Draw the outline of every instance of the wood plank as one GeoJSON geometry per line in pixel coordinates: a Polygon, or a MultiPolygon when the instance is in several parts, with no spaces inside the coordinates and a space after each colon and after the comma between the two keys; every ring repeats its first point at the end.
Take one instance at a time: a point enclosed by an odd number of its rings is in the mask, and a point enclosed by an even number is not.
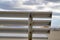
{"type": "Polygon", "coordinates": [[[28,40],[32,40],[32,22],[33,18],[32,20],[32,14],[30,12],[29,17],[29,23],[28,34],[28,40]]]}

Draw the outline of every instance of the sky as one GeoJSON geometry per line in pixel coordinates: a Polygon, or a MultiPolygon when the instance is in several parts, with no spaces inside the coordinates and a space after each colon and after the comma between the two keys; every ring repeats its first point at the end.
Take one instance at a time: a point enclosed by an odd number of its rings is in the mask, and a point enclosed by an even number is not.
{"type": "Polygon", "coordinates": [[[40,10],[51,11],[60,12],[60,0],[0,0],[0,10],[40,10]]]}

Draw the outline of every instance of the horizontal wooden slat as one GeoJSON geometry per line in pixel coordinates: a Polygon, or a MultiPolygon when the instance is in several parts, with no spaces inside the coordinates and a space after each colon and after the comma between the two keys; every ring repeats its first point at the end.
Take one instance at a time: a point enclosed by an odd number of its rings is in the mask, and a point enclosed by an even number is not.
{"type": "Polygon", "coordinates": [[[2,26],[7,25],[12,25],[13,24],[17,25],[18,24],[19,25],[20,23],[20,27],[22,25],[28,25],[28,21],[0,21],[0,23],[2,26]]]}
{"type": "MultiPolygon", "coordinates": [[[[28,28],[0,28],[0,32],[11,32],[16,33],[14,32],[21,33],[28,33],[28,28]]],[[[43,28],[37,29],[39,28],[35,28],[31,31],[33,31],[33,33],[49,33],[50,29],[49,28],[45,28],[41,29],[43,28]]]]}
{"type": "Polygon", "coordinates": [[[0,12],[0,17],[28,17],[28,13],[26,12],[0,12]]]}
{"type": "Polygon", "coordinates": [[[28,14],[31,13],[33,17],[41,17],[39,18],[43,17],[45,18],[46,17],[51,17],[52,13],[50,12],[0,12],[0,17],[28,17],[28,14]]]}
{"type": "MultiPolygon", "coordinates": [[[[28,38],[28,34],[24,33],[0,33],[0,38],[28,38]]],[[[33,34],[33,36],[32,37],[36,39],[36,38],[41,39],[42,38],[43,39],[47,39],[48,38],[48,34],[33,34]]]]}
{"type": "Polygon", "coordinates": [[[43,20],[45,21],[41,20],[39,21],[33,21],[33,25],[36,25],[34,26],[39,25],[37,26],[41,25],[39,26],[44,25],[42,26],[47,25],[51,25],[48,23],[52,22],[48,20],[43,20]]]}
{"type": "MultiPolygon", "coordinates": [[[[28,40],[28,38],[21,38],[23,39],[19,38],[0,38],[0,40],[28,40]]],[[[49,40],[47,39],[31,39],[34,40],[49,40]]]]}
{"type": "Polygon", "coordinates": [[[46,12],[34,12],[33,14],[32,12],[32,16],[36,18],[51,18],[52,13],[46,12]]]}

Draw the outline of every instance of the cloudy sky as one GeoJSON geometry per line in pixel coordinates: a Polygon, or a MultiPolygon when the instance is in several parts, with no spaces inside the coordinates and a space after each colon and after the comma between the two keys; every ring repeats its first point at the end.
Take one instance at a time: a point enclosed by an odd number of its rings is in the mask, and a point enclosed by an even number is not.
{"type": "Polygon", "coordinates": [[[47,12],[47,10],[51,11],[55,11],[59,12],[60,10],[60,0],[0,0],[0,10],[46,10],[47,12]]]}

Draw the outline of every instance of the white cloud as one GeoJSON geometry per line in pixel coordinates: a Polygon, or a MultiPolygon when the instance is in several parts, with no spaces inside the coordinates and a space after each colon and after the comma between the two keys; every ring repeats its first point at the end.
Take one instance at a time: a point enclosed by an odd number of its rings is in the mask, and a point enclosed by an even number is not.
{"type": "Polygon", "coordinates": [[[12,1],[14,0],[0,0],[0,2],[12,1]]]}
{"type": "Polygon", "coordinates": [[[48,11],[49,10],[49,11],[56,11],[56,12],[59,12],[60,11],[60,1],[59,2],[56,2],[54,0],[52,0],[51,1],[49,0],[47,1],[47,0],[30,0],[30,1],[29,0],[0,0],[0,7],[1,9],[0,10],[45,10],[45,11],[48,11]],[[35,2],[38,3],[38,5],[35,5],[35,4],[33,5],[33,3],[31,5],[26,5],[29,4],[29,2],[35,2]],[[27,2],[27,4],[24,5],[24,4],[22,3],[27,2]],[[29,1],[29,2],[28,2],[29,1]],[[54,1],[54,2],[53,1],[54,1]]]}
{"type": "Polygon", "coordinates": [[[6,11],[4,9],[0,8],[0,11],[6,11]]]}

